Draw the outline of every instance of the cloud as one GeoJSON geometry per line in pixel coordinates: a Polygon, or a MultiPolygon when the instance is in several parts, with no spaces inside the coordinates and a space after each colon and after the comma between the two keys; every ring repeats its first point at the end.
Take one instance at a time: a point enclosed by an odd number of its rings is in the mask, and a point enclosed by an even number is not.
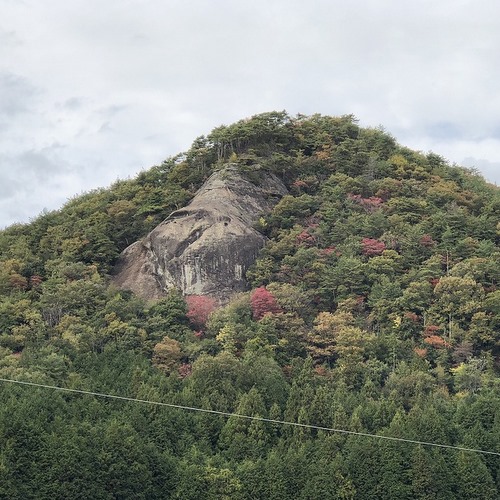
{"type": "Polygon", "coordinates": [[[86,100],[80,97],[78,97],[74,96],[67,99],[62,103],[59,106],[64,109],[70,111],[76,111],[80,109],[84,106],[86,100]]]}
{"type": "Polygon", "coordinates": [[[26,79],[18,75],[4,71],[0,71],[0,120],[4,121],[13,119],[16,115],[28,112],[30,105],[33,101],[34,97],[39,94],[39,90],[26,79]]]}
{"type": "MultiPolygon", "coordinates": [[[[284,0],[240,2],[226,0],[200,1],[125,0],[105,3],[95,0],[52,1],[48,4],[29,0],[3,2],[0,24],[0,128],[0,154],[15,160],[28,191],[30,175],[37,179],[39,192],[45,191],[37,206],[59,203],[65,188],[64,197],[126,177],[187,148],[195,137],[209,132],[213,127],[264,111],[287,109],[291,113],[355,114],[363,126],[382,126],[406,145],[425,151],[432,150],[458,163],[471,156],[495,164],[498,160],[500,97],[498,92],[500,37],[496,19],[500,16],[500,3],[493,0],[452,0],[412,2],[366,0],[363,5],[337,0],[284,0]],[[63,180],[55,192],[48,179],[39,179],[26,153],[41,154],[60,169],[63,180]]],[[[482,162],[480,167],[491,180],[498,179],[495,169],[482,162]]],[[[0,225],[16,219],[0,214],[0,225]]],[[[27,197],[34,204],[38,195],[27,197]]]]}
{"type": "Polygon", "coordinates": [[[500,161],[494,162],[484,159],[480,159],[472,157],[465,157],[461,163],[467,167],[476,169],[493,182],[498,185],[500,185],[500,161]]]}
{"type": "Polygon", "coordinates": [[[63,203],[67,198],[67,189],[75,189],[78,185],[78,176],[73,168],[58,162],[57,157],[58,145],[40,151],[28,150],[12,156],[3,154],[0,156],[0,211],[3,215],[3,219],[12,222],[20,222],[25,221],[41,212],[44,208],[53,209],[63,203]]]}
{"type": "Polygon", "coordinates": [[[0,46],[4,50],[8,48],[14,47],[22,44],[21,40],[18,38],[17,34],[13,31],[0,30],[0,46]]]}

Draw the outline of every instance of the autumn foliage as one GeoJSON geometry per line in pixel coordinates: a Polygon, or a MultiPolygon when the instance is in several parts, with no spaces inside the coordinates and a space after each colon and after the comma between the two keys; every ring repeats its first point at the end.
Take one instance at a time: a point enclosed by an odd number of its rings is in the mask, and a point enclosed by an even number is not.
{"type": "Polygon", "coordinates": [[[426,348],[421,348],[415,347],[414,350],[415,354],[422,359],[425,358],[428,352],[426,348]]]}
{"type": "Polygon", "coordinates": [[[435,243],[431,236],[426,234],[420,238],[420,245],[421,245],[425,247],[432,247],[436,244],[435,243]]]}
{"type": "Polygon", "coordinates": [[[369,213],[373,213],[383,205],[383,198],[373,196],[368,198],[363,198],[361,195],[351,194],[347,197],[361,206],[365,211],[369,213]]]}
{"type": "Polygon", "coordinates": [[[376,239],[368,238],[363,238],[362,243],[362,250],[364,255],[371,256],[381,255],[386,248],[386,246],[383,242],[376,239]]]}
{"type": "Polygon", "coordinates": [[[449,343],[445,341],[443,337],[439,335],[441,330],[438,326],[434,325],[428,325],[424,330],[424,337],[423,341],[428,345],[437,348],[444,348],[451,347],[449,343]]]}
{"type": "Polygon", "coordinates": [[[251,297],[251,304],[253,316],[255,320],[259,320],[263,318],[266,314],[273,313],[277,313],[281,312],[281,309],[275,298],[272,293],[268,291],[265,287],[258,287],[253,293],[251,297]]]}
{"type": "Polygon", "coordinates": [[[187,317],[195,329],[199,330],[203,330],[210,314],[215,310],[217,304],[215,299],[207,296],[197,295],[190,295],[185,298],[188,308],[187,317]]]}
{"type": "Polygon", "coordinates": [[[449,347],[449,345],[442,337],[435,335],[430,335],[432,336],[425,337],[424,340],[425,343],[436,348],[440,348],[449,347]]]}
{"type": "Polygon", "coordinates": [[[316,238],[306,229],[304,229],[297,237],[297,242],[299,245],[310,246],[314,246],[316,243],[316,238]]]}

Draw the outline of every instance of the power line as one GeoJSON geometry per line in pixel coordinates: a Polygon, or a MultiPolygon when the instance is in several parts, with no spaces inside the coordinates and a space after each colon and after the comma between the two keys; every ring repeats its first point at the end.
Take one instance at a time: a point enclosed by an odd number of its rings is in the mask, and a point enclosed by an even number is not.
{"type": "Polygon", "coordinates": [[[189,411],[200,412],[229,417],[234,417],[244,419],[311,429],[328,432],[359,436],[427,446],[458,450],[458,451],[471,452],[496,456],[500,456],[500,452],[469,448],[404,438],[380,435],[326,427],[317,425],[288,421],[267,418],[200,408],[157,401],[153,401],[103,393],[68,388],[50,385],[24,381],[0,378],[1,383],[2,382],[55,390],[71,393],[91,396],[146,404],[174,408],[189,411]]]}

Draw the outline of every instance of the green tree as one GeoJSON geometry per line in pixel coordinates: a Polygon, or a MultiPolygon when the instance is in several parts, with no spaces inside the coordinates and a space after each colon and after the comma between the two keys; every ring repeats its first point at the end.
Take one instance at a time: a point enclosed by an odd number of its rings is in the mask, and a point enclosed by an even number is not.
{"type": "MultiPolygon", "coordinates": [[[[243,418],[236,416],[231,416],[222,430],[219,439],[219,447],[224,450],[229,460],[234,461],[240,461],[244,458],[249,458],[253,459],[263,457],[269,446],[270,440],[270,429],[267,423],[257,420],[252,420],[243,418]]],[[[258,391],[254,387],[247,393],[242,396],[236,409],[236,414],[260,418],[267,418],[267,412],[262,399],[258,391]]]]}
{"type": "Polygon", "coordinates": [[[472,498],[484,500],[498,498],[498,493],[490,473],[481,458],[477,454],[473,453],[459,452],[456,458],[457,486],[457,498],[464,499],[468,499],[472,498]]]}

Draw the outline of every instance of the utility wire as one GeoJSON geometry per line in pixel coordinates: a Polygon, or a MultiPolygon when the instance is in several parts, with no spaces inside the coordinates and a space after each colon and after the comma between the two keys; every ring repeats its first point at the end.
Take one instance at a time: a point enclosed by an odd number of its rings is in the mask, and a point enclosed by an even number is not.
{"type": "Polygon", "coordinates": [[[0,378],[0,382],[16,384],[61,391],[69,393],[73,393],[98,397],[146,404],[180,409],[185,410],[238,418],[263,422],[290,426],[358,436],[408,443],[426,446],[443,448],[489,455],[500,456],[500,452],[456,446],[424,441],[359,432],[342,429],[331,428],[317,425],[288,421],[267,418],[200,408],[157,401],[152,401],[129,397],[69,388],[24,381],[0,378]]]}

